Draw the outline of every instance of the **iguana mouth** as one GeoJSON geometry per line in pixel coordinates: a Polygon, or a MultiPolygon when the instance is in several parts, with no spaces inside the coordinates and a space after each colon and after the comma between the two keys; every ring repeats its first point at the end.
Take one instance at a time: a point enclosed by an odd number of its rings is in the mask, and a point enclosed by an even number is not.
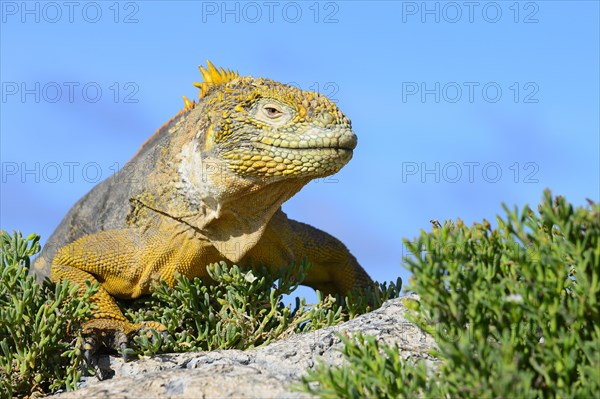
{"type": "Polygon", "coordinates": [[[312,135],[310,130],[300,137],[288,139],[284,138],[280,138],[274,139],[270,137],[264,137],[257,142],[253,143],[255,147],[264,149],[269,148],[273,148],[285,150],[327,150],[325,149],[352,151],[357,147],[357,137],[352,131],[334,132],[324,135],[321,131],[316,134],[312,135]]]}
{"type": "Polygon", "coordinates": [[[262,143],[255,143],[251,146],[257,149],[270,151],[275,150],[279,150],[287,152],[296,151],[300,152],[321,151],[333,152],[340,151],[349,152],[353,152],[354,147],[348,146],[317,146],[300,146],[294,147],[290,146],[274,145],[270,145],[262,143]]]}

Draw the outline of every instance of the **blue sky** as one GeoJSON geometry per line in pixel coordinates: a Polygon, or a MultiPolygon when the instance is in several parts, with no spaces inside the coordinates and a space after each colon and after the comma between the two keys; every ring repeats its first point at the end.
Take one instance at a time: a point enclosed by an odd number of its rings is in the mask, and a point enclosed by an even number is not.
{"type": "Polygon", "coordinates": [[[429,219],[462,219],[470,223],[502,213],[501,205],[536,204],[547,187],[577,204],[600,197],[599,56],[599,3],[595,1],[479,2],[342,1],[338,2],[202,2],[196,1],[72,2],[2,1],[0,80],[2,84],[0,118],[1,164],[0,222],[3,229],[36,232],[47,238],[74,202],[125,163],[148,137],[183,106],[181,96],[195,97],[197,92],[190,82],[200,80],[197,66],[209,59],[217,65],[237,70],[243,75],[264,76],[308,90],[318,90],[334,99],[351,120],[360,140],[353,159],[338,175],[309,184],[283,207],[290,217],[319,227],[343,240],[375,280],[390,280],[400,276],[407,282],[408,272],[402,268],[403,238],[415,238],[421,229],[430,230],[429,219]]]}

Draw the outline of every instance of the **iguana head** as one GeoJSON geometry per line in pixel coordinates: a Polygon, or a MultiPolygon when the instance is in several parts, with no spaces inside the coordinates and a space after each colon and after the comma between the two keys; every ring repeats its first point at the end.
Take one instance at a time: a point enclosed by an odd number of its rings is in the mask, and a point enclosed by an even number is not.
{"type": "MultiPolygon", "coordinates": [[[[208,68],[199,67],[205,82],[194,84],[201,89],[198,107],[202,108],[202,115],[209,121],[203,144],[203,151],[226,163],[232,172],[243,177],[273,180],[295,178],[310,179],[329,175],[338,171],[350,160],[357,141],[349,120],[332,101],[320,94],[301,90],[292,86],[261,78],[241,77],[235,72],[215,67],[208,61],[208,68]]],[[[196,106],[186,100],[186,108],[196,106]]]]}

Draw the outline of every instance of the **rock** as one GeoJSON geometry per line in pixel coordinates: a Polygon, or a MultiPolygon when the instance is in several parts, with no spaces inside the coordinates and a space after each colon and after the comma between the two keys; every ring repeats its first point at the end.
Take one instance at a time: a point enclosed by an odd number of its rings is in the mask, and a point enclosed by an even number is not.
{"type": "Polygon", "coordinates": [[[105,356],[98,361],[105,374],[114,374],[110,380],[99,381],[94,377],[86,379],[79,390],[57,395],[59,399],[78,398],[200,398],[225,397],[248,398],[308,398],[312,396],[291,390],[292,385],[298,383],[302,374],[320,360],[330,365],[342,364],[341,343],[335,333],[346,332],[351,334],[359,332],[377,337],[382,342],[397,344],[404,359],[412,362],[422,359],[431,367],[435,367],[436,360],[428,352],[435,347],[435,341],[406,319],[406,310],[402,301],[410,296],[388,301],[379,309],[337,326],[325,328],[318,331],[291,336],[263,347],[245,351],[237,350],[221,350],[159,355],[126,363],[121,358],[105,356]]]}

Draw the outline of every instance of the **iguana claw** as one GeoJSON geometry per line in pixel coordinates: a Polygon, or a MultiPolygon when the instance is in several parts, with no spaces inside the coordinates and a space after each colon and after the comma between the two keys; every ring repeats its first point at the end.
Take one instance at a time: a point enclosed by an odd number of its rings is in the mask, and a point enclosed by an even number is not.
{"type": "Polygon", "coordinates": [[[95,337],[91,336],[86,336],[85,340],[83,345],[85,366],[82,371],[82,375],[87,376],[93,375],[101,381],[107,378],[107,373],[99,366],[98,357],[94,355],[99,347],[98,341],[95,337]],[[90,374],[90,370],[94,370],[92,374],[90,374]]]}
{"type": "Polygon", "coordinates": [[[96,351],[98,347],[97,342],[92,336],[86,336],[83,345],[83,355],[85,363],[85,367],[82,371],[82,375],[89,376],[89,370],[96,369],[97,364],[96,360],[93,355],[96,351]]]}

